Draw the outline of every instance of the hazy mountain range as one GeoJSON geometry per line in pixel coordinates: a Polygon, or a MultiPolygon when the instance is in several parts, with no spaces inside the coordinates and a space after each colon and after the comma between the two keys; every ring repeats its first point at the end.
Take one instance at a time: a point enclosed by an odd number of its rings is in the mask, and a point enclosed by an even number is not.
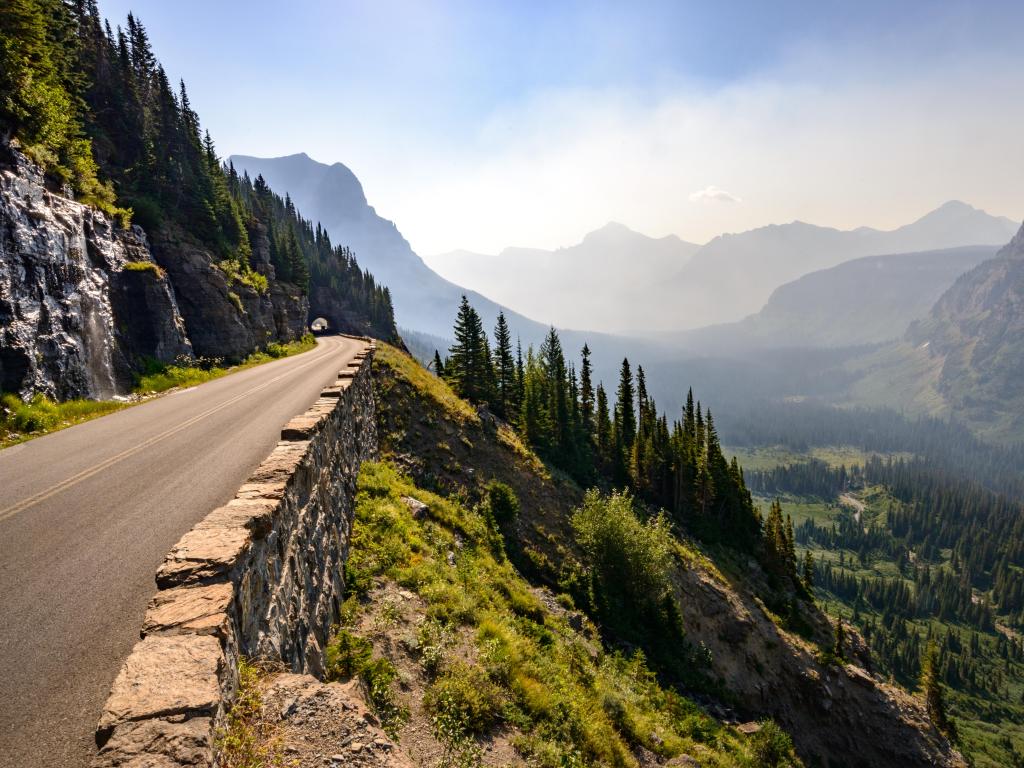
{"type": "MultiPolygon", "coordinates": [[[[421,357],[430,357],[436,348],[444,354],[451,342],[452,327],[461,296],[465,294],[481,316],[487,331],[493,329],[501,306],[489,297],[450,282],[429,268],[404,238],[394,222],[383,218],[368,204],[361,184],[352,171],[339,162],[329,166],[314,160],[303,153],[279,158],[263,158],[235,155],[229,158],[239,173],[246,172],[254,178],[261,173],[273,189],[288,194],[302,215],[323,225],[335,243],[347,245],[353,249],[361,266],[370,270],[377,281],[390,289],[397,323],[408,346],[421,357]]],[[[586,341],[594,352],[595,377],[609,382],[616,380],[618,366],[626,354],[643,360],[659,353],[645,341],[587,331],[562,333],[562,341],[569,354],[575,356],[586,341]]],[[[550,326],[512,310],[519,308],[506,306],[506,315],[514,338],[520,340],[525,351],[529,345],[539,346],[550,326]]]]}
{"type": "Polygon", "coordinates": [[[864,257],[810,273],[777,288],[760,311],[736,323],[716,325],[689,331],[674,337],[678,346],[685,349],[734,354],[747,352],[754,348],[805,347],[838,347],[874,344],[901,338],[912,321],[925,317],[936,301],[961,275],[997,253],[998,246],[968,246],[934,251],[864,257]]]}
{"type": "MultiPolygon", "coordinates": [[[[303,153],[279,158],[260,158],[236,155],[229,158],[239,172],[245,171],[254,178],[261,173],[272,188],[286,192],[304,217],[319,221],[329,233],[334,242],[346,244],[353,249],[361,266],[370,270],[379,283],[388,286],[391,291],[397,323],[405,331],[413,331],[448,339],[461,295],[466,293],[489,329],[493,327],[499,308],[495,302],[475,292],[449,282],[430,269],[414,251],[393,222],[383,218],[368,203],[361,184],[349,168],[338,162],[329,166],[313,160],[303,153]]],[[[511,311],[509,320],[527,343],[541,338],[547,327],[511,311]]]]}
{"type": "Polygon", "coordinates": [[[889,232],[865,227],[846,231],[799,222],[767,226],[737,234],[724,234],[699,247],[672,236],[655,240],[616,223],[588,235],[577,245],[552,251],[509,247],[494,257],[460,251],[428,258],[428,262],[448,279],[471,287],[529,315],[546,310],[541,319],[559,326],[632,334],[690,329],[713,324],[734,322],[759,311],[777,287],[807,274],[862,256],[915,252],[971,245],[1003,246],[1013,235],[1018,224],[1008,218],[993,216],[959,201],[951,201],[912,223],[889,232]]]}
{"type": "Polygon", "coordinates": [[[893,405],[914,413],[951,416],[966,423],[982,435],[1002,442],[1024,439],[1024,247],[1024,226],[1013,240],[996,254],[957,279],[924,318],[912,324],[901,341],[850,362],[844,367],[858,375],[848,392],[849,401],[865,405],[893,405]]]}
{"type": "Polygon", "coordinates": [[[588,329],[561,333],[566,351],[574,357],[586,340],[594,352],[595,378],[614,383],[623,355],[645,365],[650,392],[670,413],[678,410],[688,384],[695,384],[713,400],[739,400],[755,393],[765,397],[816,396],[832,401],[903,407],[911,412],[948,413],[953,403],[976,405],[974,423],[996,417],[1001,434],[1015,431],[1000,400],[1015,404],[1013,381],[1023,357],[984,307],[999,304],[999,314],[1017,322],[1013,303],[1019,295],[1001,287],[1019,273],[1020,256],[989,258],[1016,233],[1017,224],[954,201],[910,224],[889,232],[865,228],[843,231],[797,222],[721,236],[700,247],[675,237],[651,238],[614,223],[588,235],[577,245],[553,251],[510,248],[491,258],[463,252],[436,258],[451,276],[464,269],[471,291],[436,273],[416,254],[394,224],[375,213],[355,175],[340,162],[328,167],[302,154],[279,158],[231,157],[236,169],[264,177],[273,188],[287,192],[304,216],[321,221],[335,242],[351,245],[362,264],[392,291],[397,321],[407,342],[420,356],[448,346],[458,298],[465,292],[491,329],[501,304],[524,348],[538,344],[550,325],[588,329]],[[868,353],[847,349],[850,345],[874,345],[896,338],[868,353]],[[708,318],[734,321],[684,331],[708,318]],[[611,327],[630,332],[621,336],[599,332],[611,327]],[[970,300],[955,299],[956,291],[970,293],[970,300]],[[907,324],[923,319],[910,335],[907,324]],[[972,393],[980,386],[984,403],[972,393]]]}
{"type": "Polygon", "coordinates": [[[581,243],[552,251],[541,249],[510,247],[494,257],[461,250],[426,258],[427,263],[445,277],[461,284],[475,287],[489,296],[530,316],[562,327],[621,332],[642,328],[636,322],[636,304],[643,301],[650,290],[652,276],[676,274],[701,247],[672,235],[654,239],[614,222],[585,236],[581,243]]]}

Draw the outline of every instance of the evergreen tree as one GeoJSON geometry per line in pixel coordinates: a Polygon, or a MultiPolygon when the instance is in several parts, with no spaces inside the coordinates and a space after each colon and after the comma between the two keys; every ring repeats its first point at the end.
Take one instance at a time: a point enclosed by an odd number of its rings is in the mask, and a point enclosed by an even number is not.
{"type": "Polygon", "coordinates": [[[580,386],[580,411],[583,430],[589,441],[595,440],[595,395],[592,380],[592,368],[590,359],[591,353],[587,344],[584,344],[581,353],[580,386]]]}
{"type": "Polygon", "coordinates": [[[924,692],[926,706],[929,717],[936,728],[950,739],[955,741],[956,735],[954,724],[947,715],[941,684],[939,678],[940,671],[938,646],[934,640],[929,640],[922,663],[921,686],[924,692]]]}
{"type": "Polygon", "coordinates": [[[512,355],[510,331],[503,312],[499,312],[494,333],[495,344],[494,357],[494,364],[496,383],[496,390],[495,409],[497,414],[507,420],[511,420],[513,414],[518,413],[518,387],[516,379],[516,362],[512,355]]]}
{"type": "Polygon", "coordinates": [[[438,350],[435,350],[433,365],[435,374],[440,378],[445,378],[445,370],[444,365],[438,350]]]}
{"type": "Polygon", "coordinates": [[[611,472],[613,446],[613,426],[609,410],[608,399],[603,385],[599,383],[596,390],[595,417],[595,439],[598,468],[601,473],[606,475],[611,472]]]}
{"type": "Polygon", "coordinates": [[[833,653],[836,658],[840,660],[845,660],[845,634],[842,616],[837,617],[835,631],[833,653]]]}
{"type": "Polygon", "coordinates": [[[548,404],[545,389],[545,377],[543,369],[533,351],[532,346],[528,350],[523,374],[524,390],[521,409],[521,430],[528,443],[543,451],[550,446],[551,432],[548,404]]]}
{"type": "Polygon", "coordinates": [[[810,550],[806,550],[803,565],[802,578],[802,582],[808,594],[813,595],[813,590],[815,574],[815,566],[813,557],[810,550]]]}
{"type": "Polygon", "coordinates": [[[516,409],[515,414],[521,414],[523,399],[524,401],[525,373],[524,362],[522,352],[521,342],[517,337],[516,363],[515,374],[516,409]]]}
{"type": "Polygon", "coordinates": [[[614,443],[613,460],[613,479],[618,483],[626,483],[629,478],[629,464],[636,433],[635,398],[633,379],[628,359],[624,358],[621,368],[613,424],[614,443]]]}
{"type": "Polygon", "coordinates": [[[469,303],[466,295],[462,297],[454,329],[455,342],[449,352],[449,356],[445,369],[445,376],[458,395],[477,403],[491,401],[493,373],[487,339],[479,316],[469,303]]]}
{"type": "Polygon", "coordinates": [[[570,384],[568,371],[560,339],[554,327],[550,328],[540,349],[540,360],[544,375],[543,383],[552,433],[548,441],[555,453],[556,460],[568,468],[574,467],[576,458],[574,449],[570,402],[570,384]]]}

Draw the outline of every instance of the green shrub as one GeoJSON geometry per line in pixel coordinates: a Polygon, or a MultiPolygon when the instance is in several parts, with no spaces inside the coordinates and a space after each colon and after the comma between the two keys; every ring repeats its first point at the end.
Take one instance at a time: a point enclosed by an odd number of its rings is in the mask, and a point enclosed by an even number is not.
{"type": "Polygon", "coordinates": [[[657,613],[665,599],[670,596],[673,541],[666,518],[659,516],[643,523],[634,512],[632,498],[626,493],[615,493],[605,497],[595,490],[586,494],[583,505],[574,513],[571,521],[577,542],[581,548],[593,582],[598,603],[605,602],[608,614],[605,618],[628,620],[637,614],[657,613]]]}
{"type": "Polygon", "coordinates": [[[398,701],[394,693],[393,684],[399,676],[395,667],[386,657],[365,662],[359,673],[359,677],[366,687],[371,705],[380,719],[385,731],[394,736],[401,724],[408,719],[409,713],[398,701]]]}
{"type": "Polygon", "coordinates": [[[491,514],[499,525],[504,526],[514,523],[519,514],[520,508],[519,500],[512,488],[506,484],[499,481],[492,481],[487,487],[487,501],[491,514]]]}
{"type": "Polygon", "coordinates": [[[53,401],[41,394],[36,394],[26,403],[15,395],[0,393],[0,447],[25,439],[27,435],[36,435],[52,431],[121,409],[128,404],[118,401],[100,401],[81,399],[58,402],[53,401]]]}
{"type": "Polygon", "coordinates": [[[158,230],[162,226],[164,218],[163,209],[157,202],[145,197],[141,197],[132,199],[133,219],[148,232],[153,232],[158,230]]]}
{"type": "Polygon", "coordinates": [[[346,630],[340,630],[333,640],[326,648],[326,676],[329,681],[342,680],[347,680],[359,674],[370,661],[372,653],[372,646],[369,640],[354,635],[346,630]]]}
{"type": "Polygon", "coordinates": [[[156,263],[147,261],[130,261],[125,263],[124,270],[131,272],[149,272],[158,277],[163,277],[164,272],[156,263]]]}
{"type": "Polygon", "coordinates": [[[756,768],[780,768],[787,766],[799,765],[790,736],[771,719],[760,721],[761,729],[750,737],[750,751],[756,768]]]}
{"type": "Polygon", "coordinates": [[[425,710],[431,717],[439,737],[458,737],[485,734],[500,720],[503,703],[501,691],[489,678],[482,667],[459,663],[452,666],[447,672],[432,683],[424,695],[423,704],[425,710]]]}
{"type": "Polygon", "coordinates": [[[341,629],[326,649],[326,677],[329,681],[348,680],[357,676],[365,687],[370,704],[380,719],[385,730],[392,735],[408,717],[408,711],[398,703],[392,686],[399,673],[387,658],[372,659],[372,644],[368,639],[357,636],[345,629],[341,629]]]}
{"type": "Polygon", "coordinates": [[[242,658],[239,665],[239,686],[235,700],[227,716],[225,726],[218,732],[216,741],[217,765],[227,768],[283,768],[285,764],[281,741],[272,722],[266,718],[259,686],[260,672],[258,668],[242,658]]]}
{"type": "Polygon", "coordinates": [[[421,623],[417,631],[417,638],[420,655],[420,662],[425,674],[431,678],[435,677],[440,670],[445,659],[447,649],[453,643],[453,636],[450,629],[436,620],[427,619],[421,623]]]}

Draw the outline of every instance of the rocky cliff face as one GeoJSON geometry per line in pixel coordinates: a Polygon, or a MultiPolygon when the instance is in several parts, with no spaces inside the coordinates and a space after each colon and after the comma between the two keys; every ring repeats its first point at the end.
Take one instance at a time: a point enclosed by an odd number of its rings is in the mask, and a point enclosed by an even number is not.
{"type": "Polygon", "coordinates": [[[79,397],[107,398],[130,388],[132,367],[144,356],[166,361],[193,353],[170,284],[150,258],[145,233],[138,226],[128,231],[115,226],[106,215],[46,190],[42,174],[21,153],[0,147],[0,269],[0,390],[27,395],[38,392],[60,399],[79,397]]]}
{"type": "Polygon", "coordinates": [[[982,431],[996,438],[1013,439],[1024,433],[1024,388],[1020,385],[1024,370],[1024,230],[1023,226],[1015,237],[992,259],[981,264],[961,277],[936,303],[927,319],[913,325],[908,332],[908,340],[925,349],[931,357],[941,359],[941,371],[936,387],[954,412],[982,431]]]}
{"type": "Polygon", "coordinates": [[[102,213],[48,190],[42,173],[21,153],[6,145],[0,146],[0,390],[28,397],[38,392],[59,400],[82,397],[105,399],[128,391],[144,358],[167,363],[181,356],[201,355],[235,362],[272,342],[297,340],[305,331],[309,301],[297,287],[274,280],[266,234],[254,233],[254,263],[271,281],[265,294],[231,278],[217,266],[217,259],[185,233],[161,231],[152,234],[152,248],[142,228],[122,229],[102,213]]]}
{"type": "MultiPolygon", "coordinates": [[[[217,265],[214,256],[186,233],[167,230],[153,233],[153,253],[156,260],[167,273],[173,286],[190,340],[197,355],[237,361],[271,342],[296,340],[304,333],[308,311],[308,299],[294,286],[272,280],[268,292],[261,294],[247,284],[231,280],[217,265]]],[[[263,248],[269,248],[264,239],[255,243],[254,262],[264,266],[263,272],[273,278],[273,268],[269,263],[269,252],[264,260],[263,248]]]]}

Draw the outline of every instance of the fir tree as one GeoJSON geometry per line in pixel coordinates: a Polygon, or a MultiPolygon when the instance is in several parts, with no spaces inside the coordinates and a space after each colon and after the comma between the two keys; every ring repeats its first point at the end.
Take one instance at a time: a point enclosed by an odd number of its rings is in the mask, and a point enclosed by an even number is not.
{"type": "Polygon", "coordinates": [[[584,344],[581,353],[580,386],[580,411],[583,431],[589,440],[594,441],[595,425],[594,417],[595,405],[595,395],[592,382],[592,370],[590,358],[591,354],[588,345],[584,344]]]}
{"type": "Polygon", "coordinates": [[[613,427],[609,410],[608,399],[603,385],[599,383],[596,390],[595,413],[595,433],[596,453],[599,471],[603,474],[608,474],[611,470],[611,458],[613,447],[613,427]]]}
{"type": "Polygon", "coordinates": [[[842,617],[837,617],[834,639],[833,654],[837,660],[845,660],[845,634],[842,617]]]}
{"type": "Polygon", "coordinates": [[[455,342],[450,349],[445,371],[446,377],[458,395],[475,402],[486,402],[490,400],[493,371],[486,336],[479,316],[466,297],[462,296],[454,329],[455,342]]]}
{"type": "Polygon", "coordinates": [[[629,464],[636,433],[635,398],[633,379],[628,359],[624,358],[621,368],[613,424],[614,441],[613,464],[613,479],[618,483],[626,483],[629,478],[629,464]]]}
{"type": "Polygon", "coordinates": [[[803,563],[802,580],[803,585],[808,594],[813,595],[813,591],[815,575],[815,566],[813,556],[809,549],[805,551],[805,555],[803,563]]]}
{"type": "Polygon", "coordinates": [[[507,420],[511,419],[513,414],[518,413],[518,386],[516,380],[516,362],[512,355],[510,331],[503,312],[499,311],[494,334],[495,343],[494,356],[494,364],[496,384],[495,409],[498,415],[507,420]]]}
{"type": "Polygon", "coordinates": [[[941,684],[939,678],[939,653],[937,643],[933,640],[929,640],[921,666],[921,687],[924,693],[926,706],[929,717],[937,729],[953,741],[957,740],[955,726],[947,714],[941,684]]]}

